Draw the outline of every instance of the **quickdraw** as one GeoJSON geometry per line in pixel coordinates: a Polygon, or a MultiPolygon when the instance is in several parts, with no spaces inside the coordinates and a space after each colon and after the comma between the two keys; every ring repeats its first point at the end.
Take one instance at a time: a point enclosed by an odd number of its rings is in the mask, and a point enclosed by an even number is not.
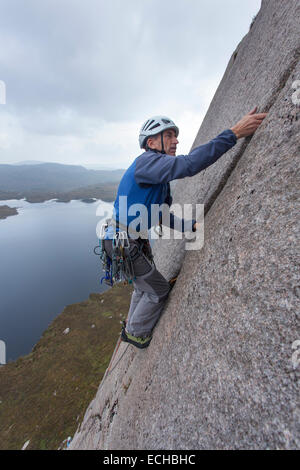
{"type": "Polygon", "coordinates": [[[102,262],[103,271],[106,273],[100,280],[101,285],[104,282],[110,286],[117,282],[123,281],[130,283],[135,279],[133,265],[129,250],[130,245],[129,242],[127,232],[123,231],[115,232],[112,242],[112,259],[108,256],[104,248],[103,243],[105,235],[105,231],[109,224],[103,224],[100,231],[99,246],[94,248],[94,253],[99,256],[102,262]]]}

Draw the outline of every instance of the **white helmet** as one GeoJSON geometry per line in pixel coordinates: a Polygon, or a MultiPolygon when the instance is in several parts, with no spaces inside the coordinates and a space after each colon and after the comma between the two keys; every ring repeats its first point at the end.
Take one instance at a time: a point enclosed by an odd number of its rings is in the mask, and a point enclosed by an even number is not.
{"type": "Polygon", "coordinates": [[[179,133],[179,129],[172,120],[165,116],[154,116],[146,121],[141,128],[139,136],[139,143],[141,148],[145,148],[146,141],[148,137],[158,134],[162,132],[167,129],[174,129],[177,137],[179,133]]]}

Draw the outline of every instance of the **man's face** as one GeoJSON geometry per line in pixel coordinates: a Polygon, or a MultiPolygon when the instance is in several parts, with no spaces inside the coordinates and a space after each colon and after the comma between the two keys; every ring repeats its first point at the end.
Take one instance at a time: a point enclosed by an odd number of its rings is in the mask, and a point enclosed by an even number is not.
{"type": "MultiPolygon", "coordinates": [[[[163,140],[165,153],[169,155],[176,156],[176,151],[177,145],[179,142],[177,139],[176,134],[174,129],[168,129],[164,131],[163,132],[163,140]]],[[[161,134],[159,134],[159,135],[151,137],[148,140],[148,146],[152,149],[159,150],[157,151],[162,151],[161,138],[161,134]]]]}

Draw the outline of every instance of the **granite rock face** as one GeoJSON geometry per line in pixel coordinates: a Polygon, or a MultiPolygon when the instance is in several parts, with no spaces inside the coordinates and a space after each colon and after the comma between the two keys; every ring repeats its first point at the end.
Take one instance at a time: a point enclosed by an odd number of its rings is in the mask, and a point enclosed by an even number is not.
{"type": "Polygon", "coordinates": [[[295,360],[295,341],[300,339],[299,322],[299,302],[300,292],[298,239],[299,233],[299,202],[300,106],[293,102],[293,83],[300,78],[300,41],[299,30],[300,6],[298,1],[263,0],[261,9],[251,28],[234,53],[193,146],[206,142],[224,129],[230,127],[244,114],[257,104],[260,111],[268,111],[269,115],[251,139],[243,139],[214,165],[192,178],[176,182],[174,202],[196,202],[205,204],[205,243],[201,250],[185,251],[184,242],[160,240],[155,247],[156,261],[164,275],[169,277],[181,270],[149,348],[143,351],[122,343],[114,359],[113,367],[101,384],[95,398],[88,408],[83,422],[74,437],[71,449],[294,449],[300,446],[299,423],[299,361],[295,360]]]}

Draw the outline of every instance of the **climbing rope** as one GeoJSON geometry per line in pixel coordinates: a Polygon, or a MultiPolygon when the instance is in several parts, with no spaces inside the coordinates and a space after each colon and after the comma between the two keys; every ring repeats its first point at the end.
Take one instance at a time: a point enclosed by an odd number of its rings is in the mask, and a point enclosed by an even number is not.
{"type": "Polygon", "coordinates": [[[114,351],[108,367],[106,370],[103,380],[111,373],[112,373],[123,357],[128,348],[129,344],[128,344],[120,357],[112,369],[112,366],[113,362],[116,355],[118,351],[120,345],[122,341],[121,340],[121,336],[118,340],[117,344],[114,351]]]}

